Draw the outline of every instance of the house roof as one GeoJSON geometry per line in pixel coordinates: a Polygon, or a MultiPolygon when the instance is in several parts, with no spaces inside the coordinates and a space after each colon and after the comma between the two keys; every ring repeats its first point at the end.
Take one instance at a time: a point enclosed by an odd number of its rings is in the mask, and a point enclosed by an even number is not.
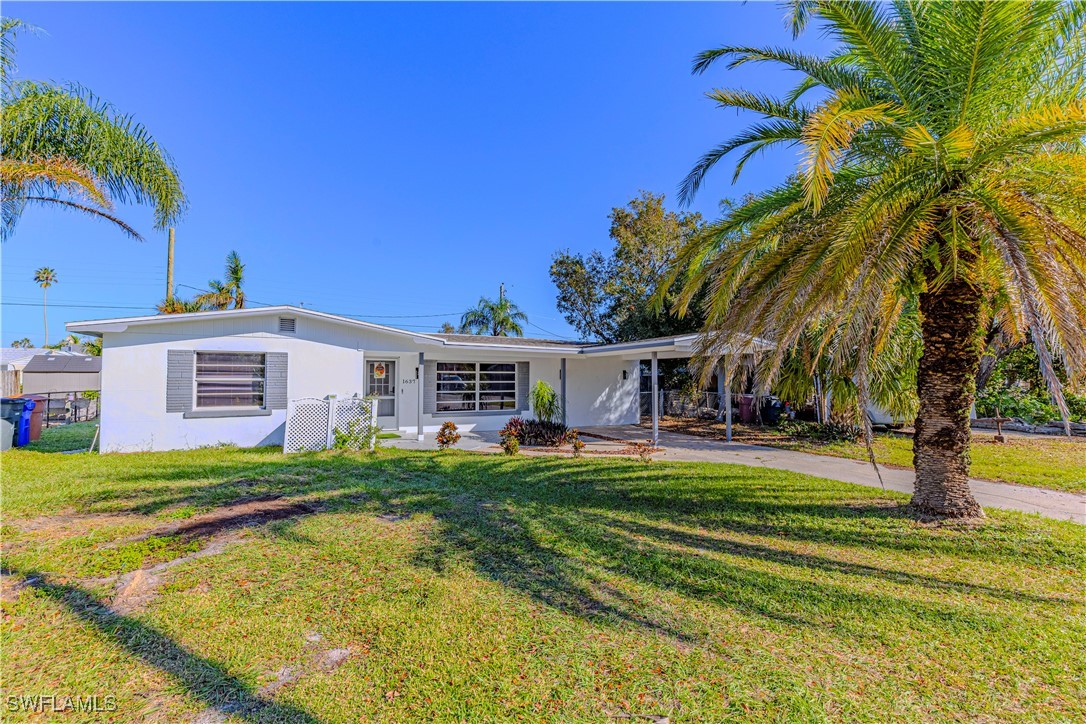
{"type": "Polygon", "coordinates": [[[24,373],[93,373],[100,372],[102,368],[102,357],[75,355],[62,355],[42,354],[35,356],[29,361],[24,369],[24,373]]]}
{"type": "MultiPolygon", "coordinates": [[[[690,356],[700,335],[695,333],[613,344],[590,343],[534,338],[414,332],[346,317],[288,305],[278,305],[244,309],[107,319],[71,322],[66,325],[68,331],[96,336],[109,332],[123,332],[132,327],[178,323],[198,319],[220,318],[226,316],[239,317],[288,314],[292,316],[313,318],[358,328],[381,331],[411,338],[418,342],[452,348],[506,350],[520,350],[531,349],[536,352],[571,355],[629,355],[655,352],[670,357],[690,356]]],[[[755,349],[772,349],[772,343],[762,340],[753,340],[755,349]]]]}
{"type": "Polygon", "coordinates": [[[37,355],[71,356],[79,353],[63,350],[55,350],[43,348],[18,348],[11,347],[7,348],[0,348],[0,365],[5,365],[29,359],[37,355]]]}

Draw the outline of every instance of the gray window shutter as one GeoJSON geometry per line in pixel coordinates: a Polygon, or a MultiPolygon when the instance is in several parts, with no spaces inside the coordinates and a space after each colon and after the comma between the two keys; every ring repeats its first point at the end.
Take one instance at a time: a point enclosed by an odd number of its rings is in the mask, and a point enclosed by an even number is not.
{"type": "Polygon", "coordinates": [[[518,411],[523,412],[528,410],[529,384],[529,362],[516,362],[516,405],[518,411]]]}
{"type": "Polygon", "coordinates": [[[167,365],[166,413],[182,413],[191,411],[193,407],[194,365],[195,353],[191,350],[168,350],[167,365]]]}
{"type": "Polygon", "coordinates": [[[436,363],[431,361],[424,362],[423,379],[423,410],[424,414],[436,414],[436,363]]]}
{"type": "Polygon", "coordinates": [[[265,405],[267,409],[273,410],[286,409],[288,400],[288,354],[281,352],[268,352],[265,357],[266,372],[265,389],[265,405]]]}

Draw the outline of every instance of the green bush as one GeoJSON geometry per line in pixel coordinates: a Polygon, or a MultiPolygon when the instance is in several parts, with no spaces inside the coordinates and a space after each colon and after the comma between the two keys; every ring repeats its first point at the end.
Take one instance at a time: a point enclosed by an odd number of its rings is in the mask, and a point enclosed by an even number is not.
{"type": "Polygon", "coordinates": [[[537,420],[541,422],[560,423],[562,416],[562,410],[561,401],[554,388],[544,381],[539,379],[531,391],[531,406],[537,420]]]}
{"type": "Polygon", "coordinates": [[[333,450],[368,450],[375,445],[376,437],[376,429],[371,429],[360,420],[352,420],[344,427],[336,427],[333,431],[333,450]]]}
{"type": "Polygon", "coordinates": [[[833,422],[825,423],[808,422],[796,420],[782,420],[779,424],[778,429],[785,434],[797,439],[803,439],[826,443],[837,442],[851,442],[857,440],[861,435],[859,428],[853,425],[833,422]]]}
{"type": "Polygon", "coordinates": [[[461,436],[458,432],[457,426],[451,421],[446,421],[441,426],[436,437],[436,441],[439,449],[446,450],[460,441],[461,436]]]}

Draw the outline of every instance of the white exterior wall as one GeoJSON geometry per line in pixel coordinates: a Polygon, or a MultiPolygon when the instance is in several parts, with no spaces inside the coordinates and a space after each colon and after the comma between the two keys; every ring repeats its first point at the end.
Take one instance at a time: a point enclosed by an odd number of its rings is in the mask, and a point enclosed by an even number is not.
{"type": "Polygon", "coordinates": [[[335,339],[299,317],[297,335],[281,335],[276,332],[278,317],[229,320],[194,320],[190,322],[140,327],[124,333],[105,333],[103,347],[101,445],[102,452],[123,452],[186,449],[229,442],[244,447],[283,444],[286,410],[272,410],[270,416],[185,419],[182,413],[166,413],[167,350],[183,349],[217,351],[287,352],[288,356],[288,398],[323,397],[329,394],[348,396],[362,392],[364,352],[335,339]]]}
{"type": "Polygon", "coordinates": [[[572,427],[599,425],[613,425],[636,424],[640,421],[639,392],[639,360],[623,360],[618,357],[589,357],[570,357],[567,362],[567,424],[572,427]],[[626,371],[626,380],[622,378],[622,371],[626,371]]]}
{"type": "MultiPolygon", "coordinates": [[[[295,335],[278,334],[278,313],[261,316],[173,321],[105,333],[103,348],[101,446],[103,453],[182,449],[226,443],[242,446],[282,445],[287,411],[274,409],[269,416],[185,418],[182,413],[166,413],[167,352],[173,350],[284,352],[288,354],[288,398],[364,395],[366,360],[393,360],[397,361],[397,428],[406,433],[417,433],[421,380],[416,375],[420,350],[428,361],[528,361],[530,386],[542,379],[560,391],[560,356],[533,354],[531,349],[515,350],[458,349],[389,332],[355,328],[329,321],[297,316],[295,335]]],[[[627,424],[638,422],[638,362],[614,357],[585,357],[567,356],[567,422],[572,426],[627,424]]],[[[499,413],[453,414],[439,413],[423,415],[424,431],[435,432],[443,421],[452,419],[462,430],[498,430],[512,414],[499,413]]]]}

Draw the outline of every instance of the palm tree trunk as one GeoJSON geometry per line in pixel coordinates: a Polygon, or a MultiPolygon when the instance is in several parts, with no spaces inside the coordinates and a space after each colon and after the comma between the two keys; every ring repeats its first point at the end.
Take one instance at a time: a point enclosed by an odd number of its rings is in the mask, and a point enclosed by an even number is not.
{"type": "Polygon", "coordinates": [[[47,308],[47,290],[43,288],[43,312],[44,334],[44,345],[42,346],[48,347],[48,331],[47,308]]]}
{"type": "Polygon", "coordinates": [[[961,279],[953,279],[936,292],[923,292],[920,297],[921,328],[924,349],[918,368],[917,388],[920,405],[914,432],[914,463],[916,479],[911,507],[920,514],[954,518],[983,517],[983,511],[972,495],[968,485],[970,432],[970,411],[975,395],[975,380],[982,352],[979,328],[981,301],[978,291],[961,279]]]}

